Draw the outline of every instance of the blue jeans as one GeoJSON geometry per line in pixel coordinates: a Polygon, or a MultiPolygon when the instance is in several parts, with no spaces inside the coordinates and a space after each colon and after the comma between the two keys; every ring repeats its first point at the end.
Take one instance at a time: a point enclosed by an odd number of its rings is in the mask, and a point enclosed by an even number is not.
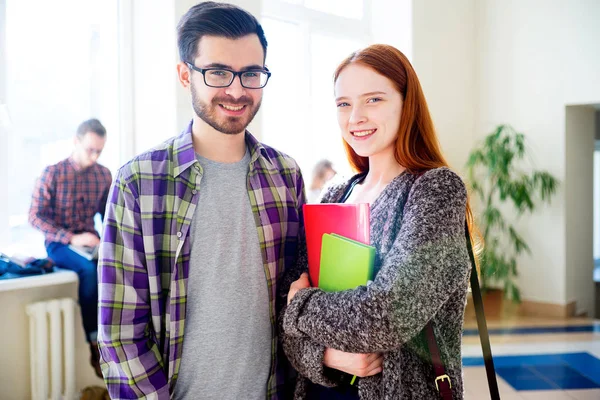
{"type": "Polygon", "coordinates": [[[48,243],[47,250],[48,255],[54,262],[59,267],[73,271],[78,274],[79,283],[78,295],[84,331],[88,342],[96,341],[98,325],[97,319],[98,295],[97,260],[90,261],[69,249],[68,246],[57,242],[48,243]]]}

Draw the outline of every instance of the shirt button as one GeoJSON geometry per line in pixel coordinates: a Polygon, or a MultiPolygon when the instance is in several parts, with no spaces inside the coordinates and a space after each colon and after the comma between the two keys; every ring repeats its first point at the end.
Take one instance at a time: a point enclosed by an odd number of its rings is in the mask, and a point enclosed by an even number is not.
{"type": "Polygon", "coordinates": [[[182,233],[181,232],[177,232],[177,237],[180,238],[182,237],[182,233]]]}
{"type": "Polygon", "coordinates": [[[194,195],[197,194],[197,190],[193,189],[195,190],[192,190],[192,192],[194,195]]]}

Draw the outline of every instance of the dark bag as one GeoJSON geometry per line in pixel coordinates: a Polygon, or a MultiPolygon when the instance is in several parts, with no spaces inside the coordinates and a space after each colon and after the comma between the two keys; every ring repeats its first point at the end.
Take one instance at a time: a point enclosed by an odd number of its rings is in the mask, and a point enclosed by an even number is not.
{"type": "Polygon", "coordinates": [[[53,272],[54,270],[54,263],[48,258],[34,260],[22,266],[10,260],[10,258],[0,253],[0,279],[9,279],[28,276],[40,275],[53,272]]]}

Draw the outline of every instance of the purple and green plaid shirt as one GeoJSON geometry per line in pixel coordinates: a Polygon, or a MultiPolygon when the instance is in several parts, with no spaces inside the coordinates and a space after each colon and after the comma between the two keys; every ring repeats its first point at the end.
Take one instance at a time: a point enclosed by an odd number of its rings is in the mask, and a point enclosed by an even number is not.
{"type": "MultiPolygon", "coordinates": [[[[198,200],[198,190],[203,171],[194,152],[190,125],[187,130],[156,148],[136,157],[119,170],[109,194],[99,264],[99,322],[98,337],[103,372],[111,398],[134,398],[169,399],[176,382],[181,361],[185,327],[187,288],[190,259],[190,226],[198,200]]],[[[276,316],[285,299],[277,295],[277,285],[286,269],[295,261],[302,205],[305,201],[303,182],[299,168],[293,159],[259,142],[247,132],[246,141],[251,157],[247,180],[247,189],[258,232],[269,293],[272,334],[272,356],[271,371],[267,386],[267,399],[281,399],[284,381],[284,360],[278,344],[276,316]]]]}

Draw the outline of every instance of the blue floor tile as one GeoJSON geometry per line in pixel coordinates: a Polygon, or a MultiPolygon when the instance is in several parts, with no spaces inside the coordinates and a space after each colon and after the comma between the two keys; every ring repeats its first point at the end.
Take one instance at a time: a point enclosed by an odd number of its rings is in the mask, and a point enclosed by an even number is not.
{"type": "Polygon", "coordinates": [[[592,355],[588,353],[573,353],[571,354],[561,354],[559,355],[562,360],[572,368],[584,376],[590,379],[600,385],[600,360],[592,355]]]}
{"type": "Polygon", "coordinates": [[[539,366],[531,367],[548,381],[552,382],[560,388],[564,390],[600,388],[600,385],[587,378],[567,365],[562,364],[562,365],[539,366]]]}
{"type": "MultiPolygon", "coordinates": [[[[543,354],[539,355],[524,355],[502,356],[493,356],[495,367],[517,367],[522,366],[545,365],[554,365],[563,363],[562,354],[543,354]]],[[[463,360],[463,366],[484,366],[483,357],[465,357],[463,360]]]]}
{"type": "MultiPolygon", "coordinates": [[[[583,333],[587,332],[600,333],[600,323],[594,322],[595,323],[575,326],[562,326],[540,327],[528,327],[506,328],[502,328],[488,329],[489,335],[513,335],[517,334],[522,335],[545,334],[558,333],[583,333]]],[[[478,336],[479,334],[478,329],[464,329],[463,336],[478,336]]]]}
{"type": "Polygon", "coordinates": [[[558,390],[559,388],[557,385],[545,379],[529,367],[501,367],[496,369],[498,375],[504,379],[508,383],[516,390],[524,391],[527,390],[558,390]]]}
{"type": "MultiPolygon", "coordinates": [[[[600,360],[588,353],[570,353],[564,354],[519,355],[511,356],[497,356],[493,358],[497,373],[501,377],[517,390],[567,390],[600,388],[600,360]]],[[[483,359],[479,357],[465,357],[463,361],[463,366],[484,366],[483,359]]]]}

